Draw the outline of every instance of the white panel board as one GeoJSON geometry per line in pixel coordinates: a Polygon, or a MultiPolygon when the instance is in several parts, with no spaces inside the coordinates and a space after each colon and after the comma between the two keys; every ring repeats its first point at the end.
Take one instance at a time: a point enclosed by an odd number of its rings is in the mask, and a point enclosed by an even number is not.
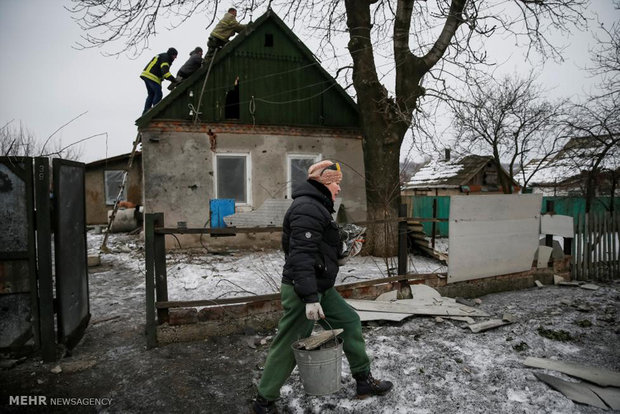
{"type": "Polygon", "coordinates": [[[537,268],[546,268],[548,267],[548,263],[552,253],[553,249],[553,248],[546,246],[538,246],[537,261],[537,268]]]}
{"type": "Polygon", "coordinates": [[[530,270],[539,244],[540,213],[542,202],[542,194],[523,195],[451,196],[450,208],[449,246],[450,256],[448,271],[448,283],[494,276],[530,270]]]}
{"type": "Polygon", "coordinates": [[[570,238],[574,238],[574,232],[573,217],[569,216],[561,215],[552,215],[546,214],[541,216],[541,229],[540,233],[544,235],[555,235],[570,238]]]}

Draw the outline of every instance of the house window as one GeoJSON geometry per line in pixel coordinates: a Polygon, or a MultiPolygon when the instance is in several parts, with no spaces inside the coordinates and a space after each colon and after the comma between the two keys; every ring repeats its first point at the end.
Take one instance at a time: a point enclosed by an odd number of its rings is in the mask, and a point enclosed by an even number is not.
{"type": "MultiPolygon", "coordinates": [[[[122,183],[124,174],[124,170],[105,170],[104,173],[104,184],[106,205],[113,205],[119,193],[122,183]]],[[[127,186],[125,186],[120,200],[126,200],[127,196],[127,186]]]]}
{"type": "Polygon", "coordinates": [[[318,154],[289,154],[287,157],[287,197],[291,198],[294,191],[298,185],[306,181],[309,167],[318,161],[320,157],[318,154]]]}
{"type": "Polygon", "coordinates": [[[267,47],[273,47],[274,45],[274,43],[273,34],[269,33],[266,33],[265,36],[265,41],[264,46],[267,47]]]}
{"type": "Polygon", "coordinates": [[[248,154],[223,154],[215,156],[215,160],[216,198],[223,199],[235,199],[235,205],[251,205],[251,193],[250,158],[248,154]]]}

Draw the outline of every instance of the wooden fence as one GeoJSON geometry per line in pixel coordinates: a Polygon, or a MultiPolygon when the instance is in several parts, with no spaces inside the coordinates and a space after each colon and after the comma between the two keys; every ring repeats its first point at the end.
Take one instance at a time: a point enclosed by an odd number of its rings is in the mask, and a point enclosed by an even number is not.
{"type": "Polygon", "coordinates": [[[575,220],[575,237],[573,243],[572,268],[573,277],[577,280],[584,280],[588,279],[602,281],[620,278],[620,213],[599,213],[579,214],[575,220]]]}

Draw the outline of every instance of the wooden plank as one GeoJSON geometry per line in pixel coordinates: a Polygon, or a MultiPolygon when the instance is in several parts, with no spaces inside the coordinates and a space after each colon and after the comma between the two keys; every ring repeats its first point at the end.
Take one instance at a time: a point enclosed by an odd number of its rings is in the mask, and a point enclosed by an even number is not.
{"type": "Polygon", "coordinates": [[[612,263],[613,265],[612,254],[612,227],[611,229],[612,215],[607,213],[606,213],[605,217],[606,231],[606,237],[607,235],[605,246],[606,244],[606,259],[607,267],[606,265],[607,273],[607,280],[613,280],[613,268],[612,263]]]}
{"type": "Polygon", "coordinates": [[[568,398],[576,402],[593,406],[604,409],[608,409],[603,401],[586,385],[582,383],[569,382],[553,376],[541,373],[536,373],[534,374],[540,381],[544,382],[554,389],[560,392],[568,398]]]}
{"type": "MultiPolygon", "coordinates": [[[[280,293],[275,294],[261,295],[245,297],[241,297],[218,299],[209,299],[185,301],[174,301],[156,302],[157,309],[164,308],[195,307],[213,306],[217,306],[229,304],[240,304],[276,300],[280,300],[280,293]]],[[[356,289],[366,289],[370,287],[385,285],[388,286],[393,283],[403,281],[401,280],[418,282],[437,277],[438,273],[430,273],[426,274],[415,274],[403,276],[395,276],[391,277],[335,286],[335,289],[342,294],[346,294],[347,291],[352,291],[356,289]]]]}
{"type": "MultiPolygon", "coordinates": [[[[155,269],[155,281],[156,301],[159,302],[168,301],[167,273],[166,264],[165,234],[155,233],[154,238],[154,257],[153,257],[155,269]]],[[[168,321],[168,309],[157,308],[157,318],[159,325],[168,321]]],[[[164,227],[164,217],[163,213],[156,213],[154,225],[157,227],[164,227]]]]}
{"type": "Polygon", "coordinates": [[[613,215],[613,220],[611,228],[613,233],[612,240],[612,247],[611,251],[613,252],[613,270],[612,274],[614,279],[620,277],[620,255],[618,251],[618,245],[617,235],[620,235],[620,214],[617,213],[613,215]]]}
{"type": "Polygon", "coordinates": [[[557,361],[543,358],[529,357],[524,361],[525,366],[554,370],[564,373],[571,376],[583,379],[602,386],[609,386],[620,387],[620,373],[606,369],[590,367],[572,362],[562,361],[557,361]]]}
{"type": "Polygon", "coordinates": [[[345,299],[355,310],[393,313],[400,313],[421,315],[448,316],[487,316],[489,315],[480,310],[461,305],[438,305],[420,304],[402,303],[402,301],[389,302],[345,299]]]}
{"type": "Polygon", "coordinates": [[[326,330],[301,340],[297,341],[293,346],[298,349],[312,350],[317,348],[328,341],[333,340],[340,334],[345,331],[343,329],[336,329],[332,330],[326,330]]]}
{"type": "Polygon", "coordinates": [[[468,325],[468,326],[472,332],[476,333],[484,331],[498,327],[506,325],[513,323],[502,319],[492,319],[490,320],[481,322],[473,324],[468,325]]]}
{"type": "Polygon", "coordinates": [[[576,221],[575,241],[574,246],[574,252],[572,256],[573,268],[574,276],[576,280],[582,280],[582,271],[581,267],[582,261],[582,252],[581,248],[582,236],[582,214],[579,214],[576,221]]]}

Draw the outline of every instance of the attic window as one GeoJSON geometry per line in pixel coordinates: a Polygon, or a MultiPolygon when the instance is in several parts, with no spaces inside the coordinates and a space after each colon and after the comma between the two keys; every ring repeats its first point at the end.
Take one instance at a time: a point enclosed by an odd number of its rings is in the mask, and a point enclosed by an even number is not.
{"type": "Polygon", "coordinates": [[[239,88],[239,77],[237,76],[234,83],[233,88],[228,91],[227,92],[225,100],[225,119],[240,119],[240,106],[239,99],[240,101],[239,88]]]}
{"type": "Polygon", "coordinates": [[[265,36],[265,42],[264,46],[267,47],[273,47],[274,45],[273,38],[273,34],[269,33],[266,33],[265,36]]]}

